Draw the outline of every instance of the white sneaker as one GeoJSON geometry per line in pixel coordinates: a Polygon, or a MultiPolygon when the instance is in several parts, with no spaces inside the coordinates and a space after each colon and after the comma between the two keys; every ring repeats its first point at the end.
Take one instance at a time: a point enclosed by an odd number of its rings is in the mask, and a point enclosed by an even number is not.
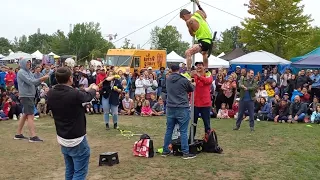
{"type": "Polygon", "coordinates": [[[19,119],[17,117],[14,113],[13,117],[13,121],[14,119],[15,121],[19,119]]]}
{"type": "Polygon", "coordinates": [[[260,121],[260,119],[256,119],[256,121],[260,121]]]}

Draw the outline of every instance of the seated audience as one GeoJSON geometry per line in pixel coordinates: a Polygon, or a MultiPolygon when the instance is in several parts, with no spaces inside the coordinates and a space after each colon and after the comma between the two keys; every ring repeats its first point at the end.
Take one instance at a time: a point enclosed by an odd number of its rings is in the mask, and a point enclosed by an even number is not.
{"type": "Polygon", "coordinates": [[[121,103],[122,103],[122,108],[120,112],[122,113],[120,114],[127,115],[133,115],[135,111],[134,104],[133,100],[131,99],[130,98],[129,92],[126,92],[125,94],[125,98],[123,99],[121,103]]]}
{"type": "Polygon", "coordinates": [[[289,123],[296,122],[303,122],[306,115],[306,113],[305,115],[307,109],[305,105],[305,104],[300,101],[300,96],[296,95],[298,96],[295,96],[293,104],[292,102],[289,109],[289,116],[288,121],[289,123]]]}
{"type": "Polygon", "coordinates": [[[159,96],[158,102],[153,105],[152,107],[153,115],[157,116],[161,116],[164,115],[164,103],[162,98],[160,97],[159,96]]]}
{"type": "Polygon", "coordinates": [[[288,102],[284,99],[283,99],[279,102],[281,103],[276,104],[274,110],[273,114],[274,116],[274,121],[275,123],[280,122],[284,123],[288,121],[289,111],[289,106],[288,102]]]}
{"type": "Polygon", "coordinates": [[[319,124],[320,122],[320,105],[319,103],[316,107],[315,111],[312,113],[311,118],[311,123],[315,123],[319,124]]]}
{"type": "Polygon", "coordinates": [[[143,103],[143,105],[141,111],[141,116],[145,117],[150,116],[152,116],[153,112],[152,114],[152,108],[151,110],[150,104],[148,100],[145,100],[143,103]]]}
{"type": "Polygon", "coordinates": [[[226,103],[222,103],[221,105],[221,109],[219,109],[217,114],[217,118],[222,119],[229,119],[230,118],[228,114],[228,109],[226,107],[226,103]]]}

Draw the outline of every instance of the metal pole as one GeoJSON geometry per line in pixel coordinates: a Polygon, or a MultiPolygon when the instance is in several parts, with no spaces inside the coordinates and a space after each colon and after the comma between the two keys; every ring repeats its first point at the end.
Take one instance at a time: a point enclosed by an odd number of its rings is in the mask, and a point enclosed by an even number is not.
{"type": "MultiPolygon", "coordinates": [[[[191,118],[190,133],[190,144],[193,144],[194,142],[194,125],[195,127],[194,122],[194,92],[192,92],[191,95],[191,118]]],[[[193,2],[193,13],[195,13],[196,9],[196,4],[194,0],[193,2]]],[[[194,66],[195,62],[195,55],[193,55],[192,60],[192,66],[194,66]]],[[[195,37],[192,38],[192,43],[191,43],[193,47],[195,41],[195,37]]]]}

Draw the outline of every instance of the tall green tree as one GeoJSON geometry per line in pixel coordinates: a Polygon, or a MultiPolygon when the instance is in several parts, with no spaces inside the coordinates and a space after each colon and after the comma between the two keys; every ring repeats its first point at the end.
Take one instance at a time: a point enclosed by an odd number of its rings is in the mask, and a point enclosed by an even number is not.
{"type": "Polygon", "coordinates": [[[3,37],[0,37],[0,54],[7,54],[10,48],[11,50],[12,48],[12,46],[11,42],[7,39],[3,37]]]}
{"type": "Polygon", "coordinates": [[[60,55],[60,54],[69,55],[73,55],[72,53],[70,54],[69,38],[68,40],[68,38],[63,31],[58,30],[52,35],[52,39],[50,43],[50,45],[53,53],[54,52],[60,55]]]}
{"type": "Polygon", "coordinates": [[[27,52],[32,53],[36,51],[37,50],[41,51],[43,53],[50,53],[51,49],[51,48],[50,44],[52,40],[52,36],[47,34],[36,33],[31,35],[28,38],[27,52]]]}
{"type": "Polygon", "coordinates": [[[248,7],[248,13],[252,15],[252,18],[246,18],[242,24],[244,28],[240,34],[241,38],[241,42],[246,43],[248,50],[265,50],[287,59],[298,54],[294,49],[298,48],[298,49],[306,45],[300,42],[304,42],[306,37],[310,36],[310,31],[307,30],[310,28],[310,23],[312,20],[310,15],[304,15],[304,6],[300,4],[302,0],[250,0],[248,7]]]}
{"type": "Polygon", "coordinates": [[[187,42],[182,41],[182,35],[180,34],[175,26],[166,26],[165,28],[161,28],[157,26],[151,31],[151,47],[154,49],[166,49],[169,54],[171,51],[175,51],[178,55],[184,56],[184,53],[186,49],[191,45],[187,42]]]}
{"type": "Polygon", "coordinates": [[[131,40],[126,38],[125,38],[123,46],[121,46],[121,48],[126,49],[136,49],[136,48],[132,42],[131,44],[131,40]]]}
{"type": "Polygon", "coordinates": [[[243,44],[244,43],[240,42],[240,32],[241,28],[237,26],[234,26],[229,29],[227,29],[223,32],[221,34],[220,38],[217,43],[218,49],[217,54],[219,54],[223,52],[227,53],[231,51],[236,48],[243,48],[243,44]]]}
{"type": "Polygon", "coordinates": [[[69,38],[70,52],[75,55],[80,59],[90,56],[90,52],[94,49],[98,49],[104,46],[106,42],[106,41],[103,37],[100,30],[100,25],[99,23],[89,22],[90,23],[86,23],[76,24],[73,29],[68,35],[69,38]]]}

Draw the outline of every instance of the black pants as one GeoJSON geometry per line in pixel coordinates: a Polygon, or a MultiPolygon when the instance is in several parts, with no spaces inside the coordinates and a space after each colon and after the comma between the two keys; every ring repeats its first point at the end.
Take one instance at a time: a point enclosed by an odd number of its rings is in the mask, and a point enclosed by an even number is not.
{"type": "Polygon", "coordinates": [[[13,117],[13,115],[19,116],[20,113],[22,113],[22,109],[23,108],[19,107],[19,105],[12,105],[9,112],[8,113],[9,120],[10,119],[14,118],[13,117]]]}
{"type": "MultiPolygon", "coordinates": [[[[211,107],[194,107],[194,124],[197,124],[198,120],[199,117],[200,119],[200,116],[203,120],[205,129],[205,133],[209,132],[211,130],[210,123],[210,115],[211,107]]],[[[194,133],[193,137],[195,137],[196,133],[196,126],[193,127],[194,133]]]]}
{"type": "Polygon", "coordinates": [[[311,97],[313,98],[315,96],[319,97],[320,95],[320,88],[312,88],[311,91],[311,97]]]}
{"type": "Polygon", "coordinates": [[[254,127],[254,102],[253,100],[247,101],[243,101],[243,100],[239,102],[239,108],[238,117],[236,122],[236,126],[239,127],[241,126],[241,123],[246,110],[248,110],[249,117],[250,127],[254,127]]]}

